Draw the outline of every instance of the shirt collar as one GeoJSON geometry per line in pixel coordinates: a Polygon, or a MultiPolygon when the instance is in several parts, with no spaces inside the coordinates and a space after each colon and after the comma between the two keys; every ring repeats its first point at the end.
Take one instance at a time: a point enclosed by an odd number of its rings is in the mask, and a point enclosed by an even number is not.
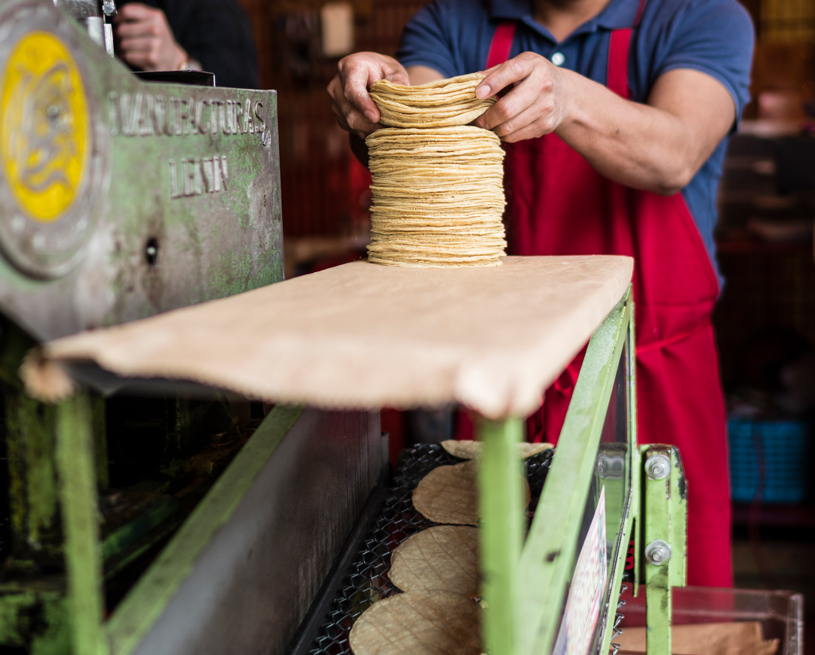
{"type": "MultiPolygon", "coordinates": [[[[598,28],[613,29],[622,29],[632,27],[635,21],[639,6],[641,0],[611,0],[599,15],[586,22],[576,30],[574,34],[594,31],[598,28]]],[[[535,21],[532,15],[531,0],[489,0],[491,18],[498,20],[521,20],[530,25],[535,21]]]]}

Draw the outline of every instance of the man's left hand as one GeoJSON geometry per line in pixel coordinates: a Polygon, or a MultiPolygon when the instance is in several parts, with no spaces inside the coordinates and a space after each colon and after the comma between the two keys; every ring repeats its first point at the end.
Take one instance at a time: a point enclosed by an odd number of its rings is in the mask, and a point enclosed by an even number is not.
{"type": "Polygon", "coordinates": [[[130,3],[121,7],[114,19],[114,23],[119,55],[124,61],[136,69],[145,71],[178,70],[188,59],[187,53],[176,42],[163,11],[137,3],[130,3]]]}
{"type": "Polygon", "coordinates": [[[544,57],[530,52],[525,52],[488,71],[476,90],[477,97],[482,98],[498,94],[507,87],[512,88],[486,112],[474,122],[475,126],[493,130],[504,142],[514,142],[538,137],[554,131],[562,122],[565,114],[564,87],[566,83],[564,72],[544,57]]]}

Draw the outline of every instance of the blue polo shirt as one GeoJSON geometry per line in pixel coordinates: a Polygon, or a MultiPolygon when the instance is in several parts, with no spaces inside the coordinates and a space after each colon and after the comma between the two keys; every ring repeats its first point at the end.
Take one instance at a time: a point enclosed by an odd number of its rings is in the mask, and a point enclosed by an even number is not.
{"type": "MultiPolygon", "coordinates": [[[[542,55],[557,64],[606,85],[610,31],[633,26],[641,0],[612,0],[601,13],[581,26],[559,44],[548,30],[533,19],[530,0],[435,0],[417,13],[405,27],[397,57],[404,66],[425,65],[448,77],[484,70],[495,28],[502,20],[518,21],[510,57],[529,51],[542,55]]],[[[628,79],[633,101],[644,103],[659,75],[675,69],[698,70],[718,80],[731,94],[739,116],[749,97],[750,70],[754,38],[752,22],[746,10],[735,0],[647,0],[638,26],[632,32],[628,66],[628,79]]],[[[717,215],[715,201],[726,145],[726,138],[681,192],[695,221],[716,269],[713,236],[717,215]]]]}

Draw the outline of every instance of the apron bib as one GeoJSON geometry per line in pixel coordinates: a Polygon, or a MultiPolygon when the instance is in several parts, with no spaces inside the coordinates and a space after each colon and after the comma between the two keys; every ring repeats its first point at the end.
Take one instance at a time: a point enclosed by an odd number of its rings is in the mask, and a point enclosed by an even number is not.
{"type": "MultiPolygon", "coordinates": [[[[506,145],[504,182],[507,196],[506,225],[511,255],[626,255],[634,257],[633,297],[636,304],[638,443],[667,443],[679,447],[688,483],[688,584],[710,586],[731,586],[730,515],[725,411],[711,317],[720,288],[705,246],[681,193],[668,197],[619,185],[602,176],[555,134],[506,145]]],[[[544,405],[527,422],[529,440],[557,441],[582,360],[580,354],[546,393],[544,405]]],[[[611,31],[607,88],[628,99],[628,53],[632,28],[611,31]]],[[[508,60],[516,25],[512,22],[500,24],[491,44],[487,69],[508,60]]]]}

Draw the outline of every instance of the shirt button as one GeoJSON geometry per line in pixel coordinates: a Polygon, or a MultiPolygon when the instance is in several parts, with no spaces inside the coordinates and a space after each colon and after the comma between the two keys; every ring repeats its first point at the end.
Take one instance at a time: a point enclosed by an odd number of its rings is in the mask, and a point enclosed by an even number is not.
{"type": "Polygon", "coordinates": [[[561,52],[557,52],[552,55],[551,60],[552,63],[557,66],[561,66],[565,61],[565,57],[561,52]]]}

